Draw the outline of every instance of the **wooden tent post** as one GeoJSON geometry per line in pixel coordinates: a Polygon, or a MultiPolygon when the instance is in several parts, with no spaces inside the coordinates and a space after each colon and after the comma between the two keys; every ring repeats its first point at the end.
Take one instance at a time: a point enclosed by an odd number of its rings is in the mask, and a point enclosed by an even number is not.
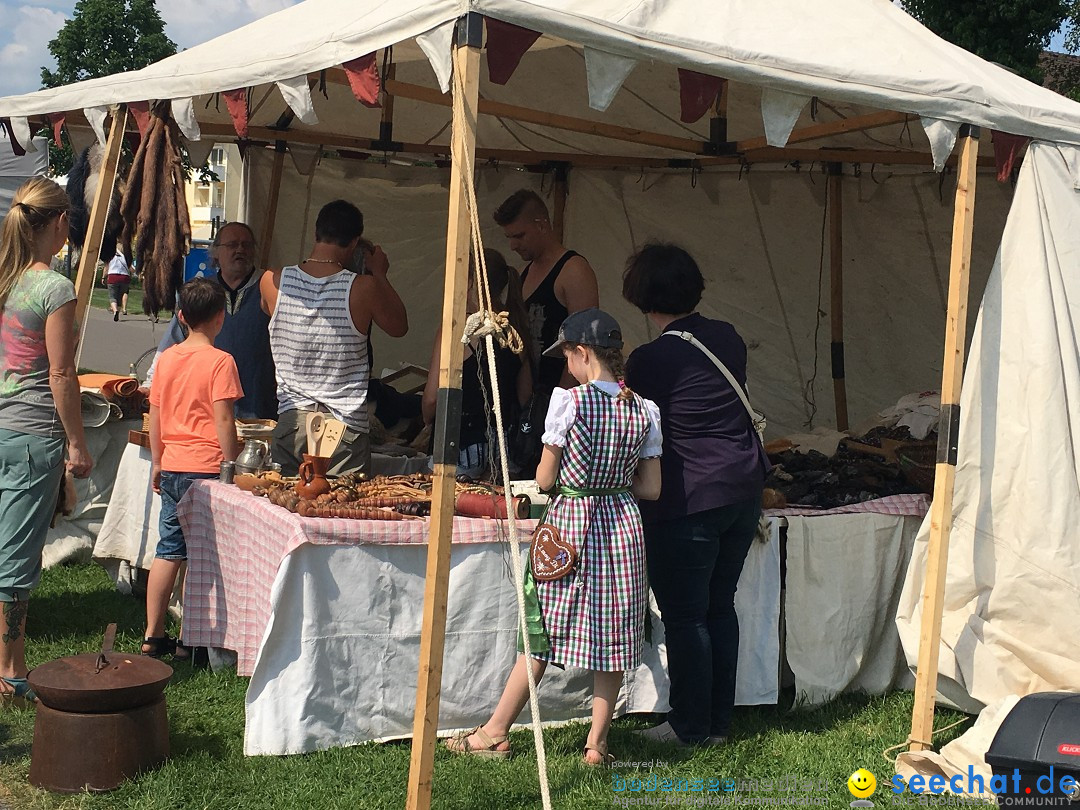
{"type": "Polygon", "coordinates": [[[434,752],[439,714],[455,493],[459,445],[463,345],[460,340],[466,316],[466,301],[470,243],[470,226],[465,187],[465,173],[475,158],[476,129],[479,92],[479,63],[483,32],[483,17],[471,12],[459,20],[453,55],[454,93],[464,87],[465,127],[454,126],[451,141],[452,158],[446,250],[445,281],[440,352],[440,369],[433,456],[434,472],[417,690],[407,800],[408,810],[427,810],[430,806],[434,752]]]}
{"type": "Polygon", "coordinates": [[[261,235],[260,246],[259,269],[264,269],[268,266],[271,246],[276,220],[284,161],[287,144],[285,140],[277,140],[275,144],[275,153],[271,176],[268,203],[261,235]]]}
{"type": "Polygon", "coordinates": [[[959,403],[964,362],[978,144],[980,135],[979,127],[965,125],[960,129],[961,151],[955,200],[941,395],[941,410],[934,494],[932,505],[924,588],[921,600],[921,625],[915,697],[910,738],[910,751],[922,751],[931,747],[932,738],[949,537],[951,531],[954,481],[960,416],[959,403]]]}
{"type": "Polygon", "coordinates": [[[832,370],[836,419],[836,430],[842,432],[848,429],[848,414],[845,373],[844,342],[842,225],[843,221],[842,190],[842,163],[833,162],[827,164],[828,180],[827,201],[829,216],[829,246],[831,293],[830,300],[832,370]]]}
{"type": "MultiPolygon", "coordinates": [[[[97,270],[97,265],[109,212],[128,115],[127,107],[123,105],[112,112],[112,120],[104,157],[98,176],[98,183],[83,245],[75,284],[77,298],[75,314],[75,323],[80,325],[79,336],[89,306],[97,270]]],[[[81,344],[77,351],[77,362],[81,352],[81,344]]]]}

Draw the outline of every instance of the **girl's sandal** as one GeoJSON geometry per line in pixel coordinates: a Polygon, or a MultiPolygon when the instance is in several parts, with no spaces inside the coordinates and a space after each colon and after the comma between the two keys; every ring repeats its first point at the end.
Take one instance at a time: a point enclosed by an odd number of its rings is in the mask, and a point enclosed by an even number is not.
{"type": "Polygon", "coordinates": [[[10,688],[10,691],[6,690],[0,691],[0,706],[18,708],[23,708],[37,703],[37,697],[26,678],[14,678],[0,677],[0,681],[10,688]]]}
{"type": "Polygon", "coordinates": [[[609,752],[607,742],[603,741],[593,745],[586,743],[584,749],[583,762],[590,767],[610,767],[615,760],[615,756],[609,752]],[[588,754],[589,750],[597,753],[601,758],[600,762],[589,761],[588,754]]]}
{"type": "Polygon", "coordinates": [[[491,759],[508,759],[511,755],[511,749],[500,750],[496,747],[509,739],[506,735],[491,737],[483,729],[481,725],[474,729],[456,734],[446,742],[446,749],[453,753],[491,759]],[[483,747],[474,747],[468,742],[468,738],[474,735],[479,739],[483,747]]]}
{"type": "Polygon", "coordinates": [[[176,653],[176,640],[167,635],[160,637],[152,637],[144,638],[140,652],[143,655],[153,658],[160,658],[166,655],[170,655],[176,653]]]}

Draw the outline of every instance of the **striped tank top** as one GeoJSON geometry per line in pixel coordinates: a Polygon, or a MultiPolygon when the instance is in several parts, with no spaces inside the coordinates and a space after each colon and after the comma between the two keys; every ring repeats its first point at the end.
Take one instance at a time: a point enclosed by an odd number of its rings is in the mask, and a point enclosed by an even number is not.
{"type": "Polygon", "coordinates": [[[323,278],[312,277],[295,265],[282,269],[278,298],[269,326],[270,342],[276,369],[278,408],[279,414],[296,409],[314,409],[321,405],[335,418],[361,433],[368,433],[367,395],[370,372],[367,336],[355,328],[349,308],[349,294],[356,275],[347,269],[323,278]]]}

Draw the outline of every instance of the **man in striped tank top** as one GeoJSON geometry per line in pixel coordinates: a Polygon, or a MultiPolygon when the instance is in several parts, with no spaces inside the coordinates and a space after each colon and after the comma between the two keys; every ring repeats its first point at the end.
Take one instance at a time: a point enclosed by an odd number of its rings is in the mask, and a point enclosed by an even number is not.
{"type": "Polygon", "coordinates": [[[316,219],[314,246],[309,257],[300,264],[265,273],[261,279],[262,306],[270,316],[270,342],[276,370],[279,421],[274,433],[273,459],[287,476],[296,475],[306,447],[306,416],[313,411],[324,412],[345,423],[347,429],[329,467],[332,475],[370,469],[370,449],[367,402],[370,371],[369,335],[373,322],[392,337],[403,337],[408,329],[407,310],[387,277],[390,262],[377,245],[365,250],[365,273],[358,274],[347,268],[360,243],[364,227],[362,213],[348,201],[338,200],[324,206],[316,219]]]}

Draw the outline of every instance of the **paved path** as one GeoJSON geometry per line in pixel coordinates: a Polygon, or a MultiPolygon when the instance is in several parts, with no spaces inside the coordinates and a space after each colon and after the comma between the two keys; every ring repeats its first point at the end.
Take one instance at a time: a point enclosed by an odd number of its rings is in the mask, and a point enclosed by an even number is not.
{"type": "MultiPolygon", "coordinates": [[[[156,347],[167,327],[169,316],[163,312],[159,323],[155,325],[146,315],[132,313],[114,323],[110,311],[90,307],[83,348],[79,364],[80,368],[109,373],[125,375],[129,373],[131,364],[135,362],[144,351],[156,347]]],[[[145,374],[149,362],[140,365],[141,376],[145,374]]]]}

